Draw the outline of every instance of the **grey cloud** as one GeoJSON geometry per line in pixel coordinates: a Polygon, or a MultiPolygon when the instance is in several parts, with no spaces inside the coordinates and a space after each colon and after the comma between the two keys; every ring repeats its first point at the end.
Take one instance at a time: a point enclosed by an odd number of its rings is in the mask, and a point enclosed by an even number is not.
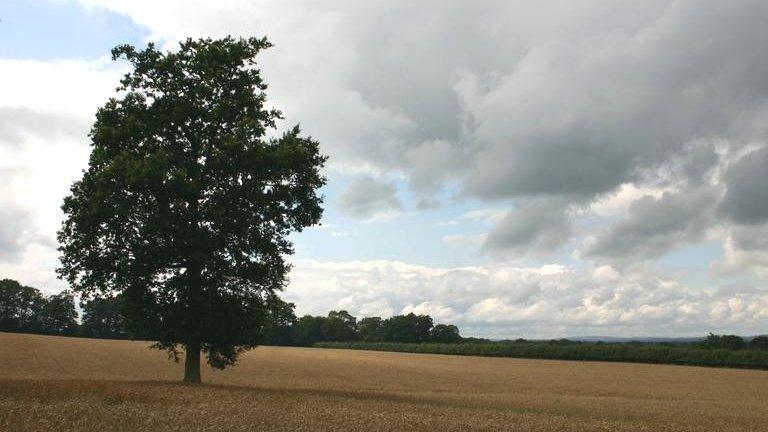
{"type": "Polygon", "coordinates": [[[757,16],[768,13],[768,3],[746,2],[737,7],[724,3],[674,2],[649,26],[633,34],[625,33],[537,45],[514,68],[484,91],[482,76],[472,74],[460,88],[468,110],[477,123],[472,135],[484,145],[466,183],[468,193],[493,199],[526,195],[565,194],[585,200],[627,182],[638,182],[648,170],[655,169],[697,139],[710,137],[728,140],[733,144],[753,138],[762,139],[765,128],[756,119],[766,120],[766,111],[761,108],[768,98],[768,59],[765,48],[754,50],[753,41],[768,38],[768,31],[757,16]]]}
{"type": "MultiPolygon", "coordinates": [[[[301,122],[305,130],[317,138],[336,166],[369,167],[405,175],[414,189],[429,192],[450,183],[472,198],[501,201],[558,199],[578,207],[629,182],[642,188],[666,175],[671,163],[680,162],[672,174],[684,177],[683,188],[690,191],[706,186],[714,154],[706,149],[691,150],[692,143],[708,140],[734,151],[746,143],[764,143],[768,132],[768,45],[760,42],[768,40],[768,2],[757,0],[738,1],[652,0],[641,2],[611,0],[512,2],[500,0],[484,2],[482,7],[463,1],[426,0],[417,4],[410,2],[263,2],[222,9],[208,3],[183,16],[149,10],[147,4],[106,2],[104,6],[125,13],[165,40],[201,35],[266,33],[277,45],[262,61],[273,101],[288,115],[288,123],[301,122]]],[[[515,217],[494,229],[487,241],[488,249],[554,249],[570,229],[566,211],[557,211],[541,216],[553,219],[548,226],[534,224],[534,217],[515,217]],[[530,231],[516,228],[537,225],[530,231]]],[[[720,213],[741,224],[766,217],[758,204],[744,204],[735,179],[720,213]]],[[[347,190],[343,206],[359,217],[378,212],[347,190]]],[[[391,193],[372,207],[399,207],[391,193]]],[[[668,247],[660,243],[642,253],[653,254],[668,247]]]]}
{"type": "Polygon", "coordinates": [[[483,246],[484,250],[503,253],[550,252],[555,250],[566,243],[571,235],[571,227],[567,213],[568,205],[559,200],[553,199],[521,200],[517,209],[510,212],[490,230],[483,246]]]}
{"type": "Polygon", "coordinates": [[[351,65],[347,79],[348,85],[356,89],[374,106],[396,107],[419,124],[411,138],[417,142],[436,139],[455,142],[463,139],[462,101],[454,91],[457,74],[463,72],[493,75],[513,70],[531,49],[552,40],[552,28],[557,28],[559,36],[566,40],[579,39],[594,33],[612,34],[622,30],[633,33],[651,23],[664,5],[661,1],[646,2],[642,7],[632,5],[600,2],[583,2],[579,5],[546,1],[533,3],[496,0],[484,2],[482,7],[462,1],[427,0],[416,4],[405,2],[367,3],[352,2],[343,6],[354,18],[348,38],[355,53],[365,59],[351,65]]]}
{"type": "MultiPolygon", "coordinates": [[[[764,39],[767,33],[760,19],[767,7],[760,2],[746,2],[737,8],[727,4],[657,1],[635,5],[625,2],[582,2],[577,6],[553,2],[498,2],[487,3],[482,9],[462,2],[423,2],[403,13],[401,4],[341,3],[319,17],[334,16],[346,23],[327,35],[331,43],[320,44],[346,54],[329,57],[323,64],[328,70],[313,69],[308,90],[316,96],[307,98],[303,87],[281,83],[280,75],[308,81],[302,74],[279,74],[279,70],[294,65],[275,57],[267,65],[276,68],[274,86],[281,100],[295,101],[297,110],[285,109],[322,137],[335,160],[357,161],[407,173],[416,188],[430,187],[469,173],[466,185],[468,194],[493,199],[546,194],[569,195],[583,201],[625,182],[638,180],[642,172],[654,168],[696,138],[753,136],[765,116],[754,102],[766,98],[768,61],[751,48],[751,41],[764,39]],[[434,142],[450,143],[452,155],[432,150],[434,142]],[[317,98],[331,102],[333,108],[304,105],[317,98]],[[301,89],[302,98],[289,96],[291,89],[301,89]],[[352,120],[343,122],[333,121],[328,115],[352,120]],[[427,157],[436,153],[441,162],[427,157]]],[[[288,37],[276,32],[277,44],[302,43],[299,36],[288,37]]]]}
{"type": "Polygon", "coordinates": [[[472,158],[471,150],[447,141],[436,140],[425,142],[418,146],[407,150],[405,156],[407,164],[417,169],[410,170],[410,183],[416,190],[430,192],[440,185],[443,180],[460,177],[466,170],[466,162],[472,158]]]}
{"type": "Polygon", "coordinates": [[[738,224],[754,224],[768,221],[768,148],[762,148],[744,156],[728,169],[725,176],[725,182],[727,186],[727,190],[719,211],[738,224]]]}
{"type": "Polygon", "coordinates": [[[586,252],[587,256],[610,258],[621,258],[630,256],[645,258],[655,258],[681,244],[700,240],[712,223],[712,210],[718,199],[717,188],[705,187],[697,190],[674,193],[665,193],[660,197],[644,196],[631,204],[627,218],[618,222],[606,230],[586,252]]]}
{"type": "Polygon", "coordinates": [[[55,113],[38,111],[23,107],[0,107],[0,143],[13,146],[20,145],[29,135],[46,139],[56,139],[62,137],[86,138],[88,127],[83,119],[64,113],[55,113]]]}
{"type": "Polygon", "coordinates": [[[729,140],[765,136],[767,111],[762,106],[768,96],[768,55],[759,41],[768,39],[768,28],[762,24],[768,5],[759,0],[732,2],[676,0],[563,2],[559,1],[522,2],[490,1],[479,7],[466,1],[435,1],[411,2],[302,2],[274,8],[245,4],[227,11],[210,5],[184,17],[156,16],[148,21],[144,5],[104,5],[122,11],[169,40],[197,34],[266,32],[277,45],[262,62],[273,92],[290,119],[300,120],[336,159],[403,171],[418,185],[437,171],[457,172],[457,163],[442,163],[439,168],[424,163],[424,158],[408,159],[408,152],[440,141],[456,147],[462,169],[471,170],[466,188],[471,194],[490,198],[562,193],[588,197],[634,179],[695,139],[709,137],[729,140]],[[307,22],[303,32],[295,32],[294,22],[307,22]]]}
{"type": "Polygon", "coordinates": [[[711,144],[705,144],[690,147],[682,156],[679,160],[680,165],[679,169],[685,178],[690,180],[695,184],[704,180],[716,166],[720,158],[711,144]]]}
{"type": "Polygon", "coordinates": [[[4,263],[17,262],[21,257],[27,245],[28,236],[27,233],[30,214],[26,211],[16,207],[10,206],[11,203],[5,203],[0,209],[0,264],[4,263]]]}
{"type": "Polygon", "coordinates": [[[6,188],[0,188],[0,228],[0,264],[7,263],[16,263],[21,259],[27,247],[32,244],[38,244],[51,249],[55,248],[55,243],[49,238],[40,234],[34,226],[32,220],[32,213],[27,209],[20,206],[14,202],[11,192],[13,180],[17,177],[27,174],[29,170],[16,166],[0,167],[0,183],[6,188]]]}
{"type": "Polygon", "coordinates": [[[441,204],[440,201],[433,198],[428,197],[424,197],[418,200],[415,207],[420,210],[430,210],[439,208],[441,204]]]}
{"type": "Polygon", "coordinates": [[[392,184],[385,182],[379,181],[369,176],[354,179],[340,195],[339,200],[339,207],[341,211],[353,217],[364,219],[372,218],[389,215],[402,209],[402,205],[396,196],[396,187],[392,184]]]}
{"type": "Polygon", "coordinates": [[[753,252],[763,252],[768,251],[768,225],[749,225],[735,228],[732,234],[732,238],[736,247],[737,247],[741,250],[753,252]]]}
{"type": "MultiPolygon", "coordinates": [[[[361,159],[406,173],[416,190],[433,189],[447,179],[460,179],[465,194],[489,200],[530,199],[548,196],[582,204],[625,183],[645,184],[669,175],[684,179],[681,188],[691,191],[704,186],[718,159],[710,142],[716,141],[734,147],[765,136],[768,112],[761,108],[768,98],[768,52],[754,47],[753,40],[768,39],[768,32],[759,17],[768,13],[767,4],[751,0],[736,7],[730,4],[677,1],[632,6],[625,3],[590,3],[556,12],[552,22],[563,24],[562,36],[542,37],[546,29],[517,22],[512,16],[536,16],[552,5],[547,3],[523,12],[520,6],[494,2],[482,10],[450,2],[430,11],[430,25],[424,26],[420,8],[408,15],[379,5],[354,10],[363,23],[375,21],[381,24],[352,30],[354,51],[361,59],[348,68],[344,83],[357,91],[367,104],[404,115],[410,126],[393,131],[395,138],[359,148],[361,159]],[[380,29],[396,27],[402,31],[382,34],[380,29]],[[382,148],[388,149],[390,157],[379,157],[382,148]],[[515,34],[515,25],[526,30],[515,34]],[[616,20],[599,20],[607,15],[616,20]]],[[[570,234],[569,216],[562,210],[549,213],[511,216],[490,232],[484,248],[495,251],[553,250],[565,243],[570,234]]],[[[642,247],[633,248],[607,236],[590,253],[621,249],[623,255],[655,256],[678,245],[698,238],[703,230],[694,222],[671,238],[661,235],[642,240],[642,247]]],[[[640,224],[630,219],[620,228],[632,236],[640,224]]],[[[659,233],[672,228],[660,225],[659,233]]]]}

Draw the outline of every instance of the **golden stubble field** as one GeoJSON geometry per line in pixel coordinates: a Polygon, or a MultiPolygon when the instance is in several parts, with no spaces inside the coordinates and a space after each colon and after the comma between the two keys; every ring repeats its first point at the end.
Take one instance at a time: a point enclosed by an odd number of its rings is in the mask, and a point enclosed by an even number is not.
{"type": "Polygon", "coordinates": [[[674,366],[488,358],[300,348],[260,347],[246,354],[237,367],[224,371],[204,370],[202,386],[181,385],[182,365],[167,361],[164,352],[147,349],[148,343],[21,335],[0,333],[0,430],[13,431],[232,431],[295,430],[394,431],[426,430],[597,431],[768,431],[768,372],[674,366]]]}

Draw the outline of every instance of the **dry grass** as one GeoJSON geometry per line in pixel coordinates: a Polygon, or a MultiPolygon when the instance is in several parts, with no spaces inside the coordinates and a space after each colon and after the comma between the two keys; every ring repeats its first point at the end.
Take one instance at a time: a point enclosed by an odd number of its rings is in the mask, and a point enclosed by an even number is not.
{"type": "Polygon", "coordinates": [[[49,337],[0,333],[0,430],[19,431],[250,430],[394,430],[643,431],[768,431],[768,372],[674,366],[488,358],[316,349],[261,347],[248,353],[237,367],[224,371],[205,370],[203,386],[186,386],[178,383],[183,367],[166,360],[164,353],[147,349],[148,343],[49,337]]]}

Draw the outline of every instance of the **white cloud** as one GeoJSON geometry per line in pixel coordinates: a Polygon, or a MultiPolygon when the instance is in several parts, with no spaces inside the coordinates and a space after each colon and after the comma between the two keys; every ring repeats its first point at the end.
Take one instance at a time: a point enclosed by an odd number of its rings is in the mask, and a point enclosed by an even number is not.
{"type": "Polygon", "coordinates": [[[0,228],[4,252],[0,256],[0,273],[46,290],[58,291],[67,285],[55,279],[54,269],[58,265],[55,234],[62,219],[60,206],[72,183],[86,166],[89,152],[87,133],[97,108],[112,95],[124,70],[124,66],[116,65],[105,59],[90,61],[63,60],[47,61],[5,59],[0,59],[0,107],[3,118],[0,122],[3,130],[0,134],[0,168],[3,184],[0,195],[6,211],[0,228]]]}
{"type": "Polygon", "coordinates": [[[416,305],[408,304],[400,310],[400,314],[406,314],[413,313],[419,315],[429,315],[432,317],[435,324],[440,323],[447,323],[449,324],[461,320],[464,316],[451,308],[440,303],[431,303],[426,301],[416,305]]]}
{"type": "Polygon", "coordinates": [[[452,235],[447,235],[442,237],[441,240],[444,243],[452,246],[467,247],[479,248],[485,241],[487,236],[484,234],[467,235],[456,234],[452,235]]]}
{"type": "Polygon", "coordinates": [[[687,285],[675,275],[658,274],[651,268],[626,269],[622,272],[609,266],[582,269],[553,265],[526,267],[507,265],[443,268],[411,265],[394,261],[328,262],[301,260],[295,263],[286,295],[297,303],[300,313],[323,314],[329,310],[343,308],[359,316],[381,315],[385,317],[393,313],[428,313],[438,320],[457,324],[468,334],[498,337],[553,337],[590,334],[632,335],[700,335],[709,331],[759,333],[768,325],[768,287],[761,289],[708,289],[687,285]]]}
{"type": "Polygon", "coordinates": [[[644,187],[635,185],[631,183],[625,183],[615,190],[609,193],[604,194],[591,203],[589,211],[601,217],[620,216],[626,216],[631,203],[645,196],[660,198],[664,192],[668,191],[668,189],[656,187],[644,187]]]}
{"type": "MultiPolygon", "coordinates": [[[[735,233],[731,233],[727,238],[724,245],[724,256],[711,264],[712,269],[714,274],[720,276],[753,276],[757,277],[757,281],[768,281],[768,250],[764,248],[755,248],[747,247],[738,240],[738,229],[735,233]]],[[[749,240],[765,242],[768,237],[764,233],[749,231],[756,235],[749,240]]],[[[768,228],[762,230],[768,232],[768,228]]]]}

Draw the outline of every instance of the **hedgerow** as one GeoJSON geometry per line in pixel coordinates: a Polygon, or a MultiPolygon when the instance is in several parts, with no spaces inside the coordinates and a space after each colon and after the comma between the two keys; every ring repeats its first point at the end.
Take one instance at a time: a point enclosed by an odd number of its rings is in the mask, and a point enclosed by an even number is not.
{"type": "Polygon", "coordinates": [[[763,369],[768,369],[768,351],[752,350],[710,349],[687,345],[637,344],[625,343],[579,343],[560,345],[547,342],[527,342],[513,343],[468,343],[456,344],[422,343],[356,342],[320,342],[313,346],[321,348],[329,348],[454,355],[523,358],[648,363],[763,369]]]}

